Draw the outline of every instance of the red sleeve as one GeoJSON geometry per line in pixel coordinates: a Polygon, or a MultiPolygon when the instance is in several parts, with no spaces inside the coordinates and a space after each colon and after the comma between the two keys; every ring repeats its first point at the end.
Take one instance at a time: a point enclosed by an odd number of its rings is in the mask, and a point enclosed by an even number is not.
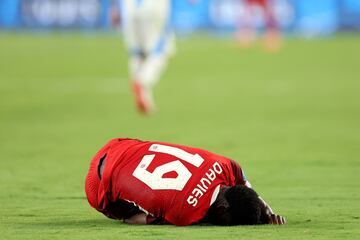
{"type": "Polygon", "coordinates": [[[235,177],[235,185],[245,185],[246,181],[245,177],[241,168],[239,164],[233,160],[230,160],[231,165],[233,173],[235,177]]]}

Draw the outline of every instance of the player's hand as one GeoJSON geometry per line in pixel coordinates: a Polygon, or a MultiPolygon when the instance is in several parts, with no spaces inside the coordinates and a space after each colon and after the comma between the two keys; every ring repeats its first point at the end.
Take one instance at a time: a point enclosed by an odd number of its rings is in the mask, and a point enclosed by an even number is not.
{"type": "Polygon", "coordinates": [[[284,217],[276,214],[270,214],[269,217],[269,224],[280,225],[282,225],[286,223],[286,221],[284,217]]]}

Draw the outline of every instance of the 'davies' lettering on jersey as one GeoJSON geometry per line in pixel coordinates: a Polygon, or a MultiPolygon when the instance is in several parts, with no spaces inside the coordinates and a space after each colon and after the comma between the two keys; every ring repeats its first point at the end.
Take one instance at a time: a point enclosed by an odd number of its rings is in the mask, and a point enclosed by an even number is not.
{"type": "Polygon", "coordinates": [[[216,178],[216,176],[222,173],[223,171],[220,164],[217,162],[215,162],[210,169],[206,172],[205,176],[201,178],[199,182],[196,186],[191,192],[192,193],[187,199],[187,203],[193,206],[195,208],[198,203],[199,199],[206,193],[209,187],[216,178]]]}

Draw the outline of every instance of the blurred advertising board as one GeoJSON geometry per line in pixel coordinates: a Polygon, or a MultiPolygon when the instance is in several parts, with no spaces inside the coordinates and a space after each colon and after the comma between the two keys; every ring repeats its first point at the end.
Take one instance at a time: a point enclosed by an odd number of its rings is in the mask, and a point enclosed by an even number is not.
{"type": "Polygon", "coordinates": [[[0,11],[2,16],[0,19],[0,25],[9,26],[27,27],[34,28],[91,28],[102,27],[106,23],[107,7],[109,1],[97,0],[0,0],[0,11]]]}
{"type": "MultiPolygon", "coordinates": [[[[96,29],[109,27],[109,12],[111,0],[0,0],[0,28],[14,29],[73,29],[96,29]]],[[[275,17],[278,23],[284,31],[309,36],[327,35],[339,30],[360,30],[360,0],[268,0],[271,2],[275,17]]],[[[232,31],[244,22],[246,17],[245,0],[172,0],[172,21],[175,28],[178,32],[189,33],[199,29],[215,31],[232,31]]],[[[260,29],[264,28],[264,23],[261,11],[255,11],[256,26],[260,29]]]]}
{"type": "Polygon", "coordinates": [[[339,7],[339,23],[341,28],[345,30],[360,30],[360,0],[344,0],[340,2],[339,7]]]}
{"type": "MultiPolygon", "coordinates": [[[[297,33],[307,36],[320,35],[326,35],[334,32],[339,29],[339,18],[344,18],[348,16],[346,13],[339,17],[339,0],[268,0],[271,4],[277,24],[285,31],[297,33]]],[[[183,3],[176,3],[174,6],[174,25],[177,30],[183,32],[188,32],[197,27],[209,29],[222,32],[225,31],[230,32],[243,24],[246,20],[248,13],[246,5],[246,0],[202,0],[200,5],[194,5],[183,3]]],[[[260,30],[264,28],[264,15],[260,8],[253,10],[256,27],[260,30]]],[[[359,4],[360,0],[344,0],[347,1],[355,1],[359,4]]]]}
{"type": "MultiPolygon", "coordinates": [[[[246,2],[243,0],[209,0],[209,8],[210,22],[213,27],[222,29],[223,28],[227,28],[231,29],[236,28],[237,25],[241,25],[244,20],[247,16],[246,9],[246,2]]],[[[291,1],[287,0],[272,0],[272,9],[273,7],[275,17],[280,26],[284,29],[290,28],[295,20],[294,9],[291,1]]],[[[255,9],[254,13],[255,23],[258,28],[262,28],[264,23],[263,19],[264,17],[262,13],[259,9],[255,9]]]]}
{"type": "Polygon", "coordinates": [[[338,30],[339,26],[338,17],[338,0],[317,0],[317,3],[315,5],[313,0],[296,0],[294,6],[297,14],[295,23],[294,30],[301,35],[309,37],[320,35],[327,35],[333,33],[338,30]]]}

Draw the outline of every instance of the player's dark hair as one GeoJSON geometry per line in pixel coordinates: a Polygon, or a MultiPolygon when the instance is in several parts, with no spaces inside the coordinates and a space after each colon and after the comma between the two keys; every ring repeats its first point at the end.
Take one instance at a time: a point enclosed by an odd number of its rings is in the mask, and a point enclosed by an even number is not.
{"type": "Polygon", "coordinates": [[[225,197],[228,201],[232,219],[232,225],[249,225],[260,224],[261,212],[262,203],[259,198],[257,193],[252,189],[245,186],[234,186],[225,193],[225,197]]]}
{"type": "Polygon", "coordinates": [[[209,209],[207,218],[210,223],[218,225],[247,225],[262,224],[262,204],[259,198],[257,193],[252,189],[245,186],[238,185],[232,187],[224,188],[223,193],[220,193],[217,199],[210,209],[209,209]]]}

